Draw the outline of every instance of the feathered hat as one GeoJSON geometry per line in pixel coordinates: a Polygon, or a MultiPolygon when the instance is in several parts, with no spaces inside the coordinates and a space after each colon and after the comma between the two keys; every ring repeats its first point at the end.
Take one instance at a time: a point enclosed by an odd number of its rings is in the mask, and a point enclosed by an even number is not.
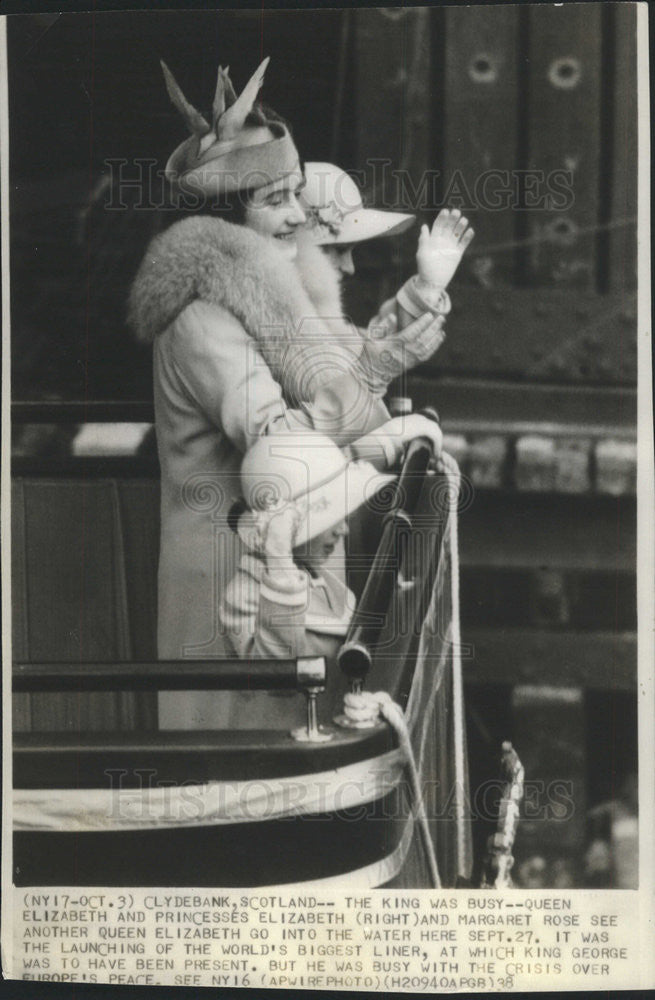
{"type": "Polygon", "coordinates": [[[229,68],[219,67],[210,126],[204,116],[189,103],[166,64],[161,61],[167,89],[172,102],[185,121],[191,136],[177,147],[167,162],[165,175],[174,188],[186,192],[219,195],[239,190],[260,188],[276,181],[298,168],[299,156],[289,132],[284,123],[269,120],[255,101],[262,85],[269,58],[267,57],[259,66],[238,98],[229,76],[229,68]]]}

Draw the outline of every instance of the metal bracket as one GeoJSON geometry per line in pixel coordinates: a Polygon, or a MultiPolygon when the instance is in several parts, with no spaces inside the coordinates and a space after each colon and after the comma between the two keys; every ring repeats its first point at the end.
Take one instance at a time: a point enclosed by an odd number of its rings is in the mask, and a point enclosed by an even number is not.
{"type": "Polygon", "coordinates": [[[334,731],[327,730],[318,726],[317,709],[317,695],[325,689],[323,685],[319,687],[309,687],[304,690],[307,698],[307,723],[305,727],[299,727],[291,731],[291,737],[298,742],[325,743],[333,739],[335,735],[334,731]]]}

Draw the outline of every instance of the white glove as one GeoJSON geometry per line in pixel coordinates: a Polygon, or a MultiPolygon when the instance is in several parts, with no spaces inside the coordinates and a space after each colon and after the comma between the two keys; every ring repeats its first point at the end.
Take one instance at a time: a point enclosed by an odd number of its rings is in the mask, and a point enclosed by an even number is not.
{"type": "Polygon", "coordinates": [[[267,557],[271,556],[277,558],[291,557],[297,531],[301,515],[297,507],[292,503],[287,503],[279,509],[272,509],[255,513],[258,521],[263,549],[267,557]]]}
{"type": "Polygon", "coordinates": [[[369,326],[364,341],[364,348],[359,360],[359,368],[369,389],[373,394],[380,395],[384,393],[389,383],[405,371],[409,370],[429,359],[446,337],[443,329],[444,317],[425,313],[402,330],[398,332],[396,315],[392,312],[382,319],[369,326]]]}
{"type": "Polygon", "coordinates": [[[436,422],[419,413],[413,413],[392,418],[351,444],[347,450],[349,457],[356,460],[364,460],[373,464],[378,471],[394,466],[408,443],[418,437],[427,437],[432,444],[433,456],[435,460],[441,457],[443,438],[441,429],[436,422]]]}
{"type": "Polygon", "coordinates": [[[460,262],[464,252],[473,239],[474,233],[467,220],[458,209],[442,209],[436,218],[431,229],[426,225],[422,225],[416,257],[418,274],[421,284],[436,289],[443,290],[448,286],[460,262]]]}
{"type": "Polygon", "coordinates": [[[432,444],[434,459],[440,456],[443,444],[443,435],[439,424],[420,413],[405,414],[394,418],[380,428],[392,439],[398,439],[403,446],[419,437],[427,437],[432,444]]]}
{"type": "Polygon", "coordinates": [[[274,563],[278,567],[293,566],[293,558],[292,554],[298,529],[303,516],[302,512],[295,503],[280,501],[274,505],[264,510],[244,510],[237,523],[237,532],[241,540],[249,551],[265,556],[269,566],[274,563]]]}

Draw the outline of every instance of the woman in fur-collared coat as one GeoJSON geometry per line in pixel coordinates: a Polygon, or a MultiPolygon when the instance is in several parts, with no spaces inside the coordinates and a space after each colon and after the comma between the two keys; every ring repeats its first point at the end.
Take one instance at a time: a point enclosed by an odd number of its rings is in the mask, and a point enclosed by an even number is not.
{"type": "Polygon", "coordinates": [[[216,219],[199,216],[175,224],[153,242],[132,290],[131,318],[142,339],[153,342],[155,411],[162,480],[162,527],[159,572],[158,650],[160,658],[209,657],[223,653],[215,612],[222,588],[234,572],[235,537],[227,525],[227,513],[239,493],[238,474],[242,455],[261,434],[296,428],[324,430],[339,444],[346,444],[387,419],[387,410],[352,371],[358,359],[349,352],[353,333],[336,319],[322,321],[318,316],[340,316],[337,280],[332,267],[318,248],[304,254],[304,270],[311,269],[312,299],[296,267],[254,231],[216,219]],[[304,335],[285,342],[286,333],[303,326],[304,335]],[[341,333],[341,343],[331,343],[341,333]]]}
{"type": "MultiPolygon", "coordinates": [[[[140,340],[153,343],[156,427],[161,469],[161,537],[158,589],[158,656],[164,659],[226,655],[218,611],[221,593],[235,570],[238,540],[228,527],[227,514],[239,492],[238,475],[241,457],[260,435],[288,429],[319,429],[343,446],[389,417],[380,397],[394,373],[378,362],[383,350],[377,342],[366,347],[359,333],[343,321],[336,273],[319,249],[306,247],[301,261],[297,260],[296,232],[306,219],[296,197],[304,183],[298,155],[286,125],[252,104],[264,71],[260,68],[238,99],[225,73],[220,71],[212,127],[186,102],[167,72],[168,90],[194,133],[170,158],[166,173],[176,189],[201,201],[201,210],[175,223],[152,241],[132,288],[129,318],[140,340]]],[[[411,339],[418,360],[431,354],[439,340],[439,323],[427,314],[410,330],[388,340],[385,358],[395,346],[401,354],[411,339]]]]}

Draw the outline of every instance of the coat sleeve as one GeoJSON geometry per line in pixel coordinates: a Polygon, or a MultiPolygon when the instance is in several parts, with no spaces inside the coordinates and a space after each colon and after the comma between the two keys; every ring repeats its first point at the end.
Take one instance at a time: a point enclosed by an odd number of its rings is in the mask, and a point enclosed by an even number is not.
{"type": "Polygon", "coordinates": [[[399,290],[396,296],[385,301],[381,306],[376,316],[372,318],[368,325],[369,330],[381,325],[389,314],[395,312],[399,325],[399,329],[403,329],[420,316],[427,312],[437,315],[447,316],[453,307],[450,298],[446,290],[433,290],[421,285],[417,275],[413,275],[399,290]]]}
{"type": "Polygon", "coordinates": [[[411,318],[417,318],[426,312],[430,312],[434,315],[448,315],[452,307],[450,298],[446,289],[434,289],[421,282],[418,275],[413,275],[399,290],[396,296],[396,301],[400,308],[399,312],[404,312],[411,318]]]}
{"type": "Polygon", "coordinates": [[[275,575],[264,571],[260,579],[240,568],[227,588],[219,610],[220,620],[232,646],[240,658],[264,658],[277,659],[296,658],[307,654],[307,641],[305,623],[308,599],[308,579],[300,570],[294,579],[282,581],[275,575]]]}
{"type": "Polygon", "coordinates": [[[240,451],[245,452],[260,435],[279,431],[315,429],[329,435],[339,446],[347,444],[388,419],[388,412],[382,401],[370,394],[354,374],[341,374],[331,382],[318,389],[313,399],[293,410],[285,404],[280,385],[275,381],[256,344],[233,315],[220,307],[198,300],[187,307],[177,319],[173,348],[173,363],[188,395],[197,402],[211,422],[222,430],[240,451]]]}

